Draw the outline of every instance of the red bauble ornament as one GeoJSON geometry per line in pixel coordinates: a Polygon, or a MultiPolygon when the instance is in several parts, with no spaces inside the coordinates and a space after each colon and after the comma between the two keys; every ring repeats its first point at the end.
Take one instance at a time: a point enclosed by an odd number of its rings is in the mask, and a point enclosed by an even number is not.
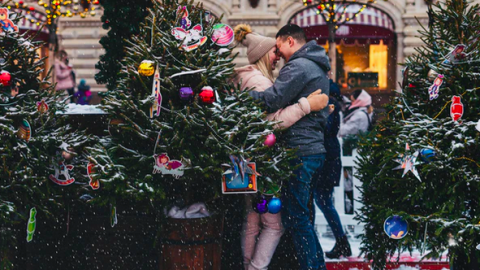
{"type": "Polygon", "coordinates": [[[211,104],[215,102],[215,97],[214,92],[212,88],[208,86],[202,88],[200,93],[199,96],[202,102],[206,104],[211,104]]]}
{"type": "Polygon", "coordinates": [[[273,133],[268,135],[267,136],[265,140],[264,145],[269,146],[267,147],[272,147],[276,142],[276,138],[274,134],[273,133]]]}
{"type": "Polygon", "coordinates": [[[10,73],[6,71],[1,71],[0,74],[0,84],[1,84],[5,87],[7,87],[11,85],[12,83],[12,79],[10,73]]]}

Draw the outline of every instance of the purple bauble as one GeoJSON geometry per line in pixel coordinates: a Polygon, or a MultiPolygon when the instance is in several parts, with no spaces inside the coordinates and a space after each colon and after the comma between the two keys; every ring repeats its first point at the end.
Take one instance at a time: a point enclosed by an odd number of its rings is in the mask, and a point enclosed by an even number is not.
{"type": "Polygon", "coordinates": [[[264,145],[269,146],[267,147],[272,147],[276,142],[276,138],[274,134],[272,133],[268,135],[267,136],[265,140],[264,145]]]}
{"type": "Polygon", "coordinates": [[[180,98],[185,101],[189,101],[189,100],[193,99],[194,95],[194,93],[191,87],[184,87],[180,88],[180,98]]]}
{"type": "Polygon", "coordinates": [[[253,207],[254,211],[260,214],[263,214],[268,212],[268,203],[265,197],[264,196],[260,196],[254,203],[253,207]]]}

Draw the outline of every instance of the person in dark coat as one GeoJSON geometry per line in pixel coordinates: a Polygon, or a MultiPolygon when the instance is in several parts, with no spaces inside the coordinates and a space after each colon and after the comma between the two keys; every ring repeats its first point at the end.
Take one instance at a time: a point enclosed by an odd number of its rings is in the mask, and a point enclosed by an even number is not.
{"type": "Polygon", "coordinates": [[[324,215],[336,239],[336,243],[334,247],[330,252],[326,252],[325,256],[331,259],[343,256],[347,257],[352,255],[350,245],[344,231],[338,214],[333,204],[332,198],[334,187],[339,185],[342,167],[341,158],[341,149],[337,136],[340,126],[340,105],[338,100],[341,100],[340,89],[331,79],[330,96],[329,102],[334,108],[328,118],[325,130],[325,147],[327,152],[324,166],[315,172],[313,183],[317,183],[314,189],[314,198],[315,202],[324,215]]]}
{"type": "MultiPolygon", "coordinates": [[[[312,178],[317,169],[322,168],[325,160],[324,131],[328,114],[328,107],[318,112],[312,112],[301,119],[291,126],[280,139],[285,140],[288,147],[297,149],[296,157],[292,164],[292,168],[298,168],[293,171],[294,175],[285,185],[282,190],[282,222],[287,233],[291,233],[300,266],[299,270],[326,270],[323,251],[310,219],[311,211],[308,206],[313,185],[312,178]]],[[[324,49],[314,41],[307,42],[305,32],[298,25],[290,24],[281,28],[276,36],[276,47],[278,55],[285,59],[286,63],[273,85],[262,92],[253,91],[249,93],[254,99],[259,100],[265,104],[268,113],[274,112],[298,102],[300,98],[308,96],[319,88],[328,96],[330,87],[327,74],[330,69],[330,64],[324,49]]]]}

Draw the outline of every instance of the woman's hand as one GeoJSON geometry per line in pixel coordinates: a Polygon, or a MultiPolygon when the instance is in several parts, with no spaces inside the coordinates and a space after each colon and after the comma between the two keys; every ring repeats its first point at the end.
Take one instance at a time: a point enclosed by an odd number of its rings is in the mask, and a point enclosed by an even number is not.
{"type": "Polygon", "coordinates": [[[329,98],[327,95],[323,94],[321,89],[319,89],[314,92],[310,94],[307,98],[308,102],[309,102],[311,111],[319,111],[325,108],[328,104],[329,98]]]}
{"type": "Polygon", "coordinates": [[[334,104],[330,104],[329,107],[329,114],[332,114],[333,113],[335,109],[335,105],[334,104]]]}

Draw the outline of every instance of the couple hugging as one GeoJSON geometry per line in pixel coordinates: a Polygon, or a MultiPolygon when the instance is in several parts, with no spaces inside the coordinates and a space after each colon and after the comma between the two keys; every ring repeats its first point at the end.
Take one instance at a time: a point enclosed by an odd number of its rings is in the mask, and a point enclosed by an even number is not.
{"type": "Polygon", "coordinates": [[[287,129],[284,139],[289,147],[298,149],[296,158],[291,167],[301,164],[294,172],[295,177],[285,184],[282,191],[283,210],[278,214],[267,213],[260,215],[252,210],[252,197],[246,194],[246,212],[241,236],[245,270],[266,270],[285,229],[292,233],[295,249],[301,270],[326,270],[322,249],[310,219],[308,204],[311,192],[315,184],[311,182],[313,174],[322,168],[325,160],[324,131],[328,115],[329,79],[327,75],[330,65],[324,49],[314,41],[307,42],[305,33],[299,26],[291,24],[281,28],[274,39],[253,33],[248,25],[237,25],[234,30],[236,40],[247,47],[247,54],[250,65],[236,69],[234,83],[241,83],[242,89],[255,87],[250,93],[254,99],[262,101],[266,106],[269,120],[281,121],[278,127],[287,129]],[[278,78],[274,81],[272,72],[281,56],[287,64],[280,70],[278,78]]]}

